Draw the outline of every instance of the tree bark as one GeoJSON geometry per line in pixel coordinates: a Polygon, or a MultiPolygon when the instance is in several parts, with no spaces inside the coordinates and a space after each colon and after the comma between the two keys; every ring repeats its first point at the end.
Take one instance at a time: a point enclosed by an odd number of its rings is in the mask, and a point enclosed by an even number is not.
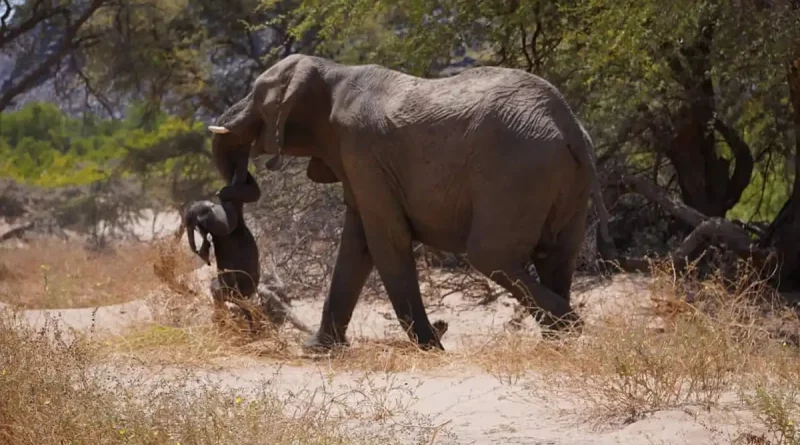
{"type": "Polygon", "coordinates": [[[800,56],[789,62],[787,77],[790,93],[790,100],[793,111],[793,121],[795,136],[794,176],[792,194],[770,227],[768,237],[765,244],[775,247],[781,262],[780,288],[787,291],[800,289],[800,56]]]}
{"type": "Polygon", "coordinates": [[[711,47],[715,30],[712,17],[701,21],[695,40],[679,49],[680,56],[669,56],[668,63],[676,79],[683,87],[685,98],[684,105],[673,118],[674,126],[671,137],[661,149],[677,171],[683,202],[710,217],[723,217],[738,201],[750,181],[753,168],[753,159],[750,148],[736,132],[722,121],[715,118],[716,110],[714,83],[710,76],[711,68],[711,47]],[[733,152],[735,165],[733,175],[728,174],[731,161],[718,156],[715,130],[721,134],[733,152]]]}

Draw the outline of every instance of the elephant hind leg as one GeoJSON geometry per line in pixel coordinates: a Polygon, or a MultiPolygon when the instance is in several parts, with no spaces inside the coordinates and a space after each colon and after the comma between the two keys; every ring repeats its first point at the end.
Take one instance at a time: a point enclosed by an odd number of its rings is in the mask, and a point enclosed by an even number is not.
{"type": "Polygon", "coordinates": [[[558,235],[556,243],[544,251],[541,256],[534,254],[532,258],[540,283],[569,302],[573,278],[579,252],[582,246],[585,236],[587,209],[577,212],[567,225],[558,235]]]}
{"type": "Polygon", "coordinates": [[[546,188],[547,184],[542,183],[540,188],[533,188],[541,191],[539,206],[535,208],[515,206],[508,193],[493,195],[493,202],[486,201],[479,209],[494,209],[501,205],[505,209],[511,209],[501,218],[497,218],[495,212],[476,212],[473,218],[471,231],[467,244],[467,259],[473,267],[505,289],[529,311],[542,327],[557,330],[569,327],[573,322],[577,322],[577,315],[572,311],[568,300],[540,283],[528,270],[526,266],[540,241],[541,235],[549,216],[548,211],[557,197],[558,189],[546,188]]]}
{"type": "Polygon", "coordinates": [[[573,323],[578,321],[577,316],[571,309],[569,301],[536,281],[535,277],[529,274],[525,267],[527,255],[517,253],[513,250],[503,249],[473,247],[468,250],[467,257],[471,265],[511,293],[513,297],[530,311],[535,320],[541,324],[543,328],[558,330],[565,329],[573,323]]]}

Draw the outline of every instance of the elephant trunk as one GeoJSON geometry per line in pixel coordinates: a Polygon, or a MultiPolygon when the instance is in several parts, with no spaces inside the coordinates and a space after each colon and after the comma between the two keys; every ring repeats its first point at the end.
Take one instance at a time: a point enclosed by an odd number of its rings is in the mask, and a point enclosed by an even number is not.
{"type": "Polygon", "coordinates": [[[186,223],[186,232],[191,251],[196,254],[198,253],[195,239],[194,235],[195,229],[194,223],[186,223]]]}
{"type": "Polygon", "coordinates": [[[195,228],[196,228],[194,222],[192,222],[187,224],[187,235],[191,250],[200,257],[202,258],[207,265],[210,265],[210,244],[206,237],[207,233],[199,227],[198,229],[203,239],[203,242],[199,250],[197,248],[194,236],[195,228]]]}

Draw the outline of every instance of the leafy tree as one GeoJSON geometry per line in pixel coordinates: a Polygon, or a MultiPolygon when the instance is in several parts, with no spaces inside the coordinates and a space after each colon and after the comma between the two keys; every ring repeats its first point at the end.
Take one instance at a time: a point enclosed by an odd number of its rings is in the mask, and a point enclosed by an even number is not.
{"type": "MultiPolygon", "coordinates": [[[[43,184],[91,181],[113,172],[163,183],[172,181],[173,194],[193,188],[182,177],[202,177],[206,165],[206,135],[198,120],[208,121],[246,94],[256,76],[280,58],[298,52],[321,55],[347,63],[376,63],[421,76],[449,75],[470,65],[495,65],[522,69],[545,77],[562,90],[592,133],[606,184],[607,200],[617,213],[630,212],[645,225],[673,219],[660,241],[690,235],[673,254],[696,254],[702,244],[721,239],[744,256],[754,248],[778,252],[786,265],[782,278],[800,274],[800,192],[797,161],[800,118],[800,3],[795,0],[676,0],[668,3],[654,0],[485,0],[235,0],[227,3],[208,0],[94,0],[86,2],[25,0],[3,17],[0,52],[14,60],[14,69],[0,95],[1,111],[50,78],[61,92],[78,91],[85,95],[83,108],[96,111],[98,103],[117,122],[90,112],[78,117],[63,103],[60,108],[32,107],[3,115],[0,125],[0,154],[9,154],[2,173],[43,184]],[[650,219],[618,197],[633,190],[659,205],[650,219]],[[57,32],[53,45],[43,39],[43,28],[57,32]]],[[[632,238],[628,230],[618,236],[632,238]]]]}
{"type": "Polygon", "coordinates": [[[15,112],[4,113],[0,122],[0,155],[4,160],[0,173],[21,182],[46,187],[59,187],[69,185],[88,185],[114,176],[155,183],[157,189],[166,187],[173,190],[173,196],[163,196],[182,202],[182,194],[188,193],[196,196],[210,193],[210,187],[218,185],[208,154],[206,131],[201,122],[193,123],[161,113],[153,116],[144,114],[145,105],[134,105],[124,121],[101,120],[94,118],[87,121],[68,117],[52,104],[31,103],[15,112]],[[148,126],[143,124],[142,119],[150,119],[148,126]]]}
{"type": "Polygon", "coordinates": [[[0,9],[0,55],[12,56],[14,63],[9,75],[2,81],[2,93],[0,93],[0,112],[10,106],[17,97],[40,85],[57,73],[67,58],[95,44],[99,36],[85,32],[90,19],[105,7],[111,6],[112,0],[93,0],[86,2],[67,0],[50,1],[46,0],[30,0],[12,3],[5,0],[0,9]]]}
{"type": "MultiPolygon", "coordinates": [[[[367,2],[305,0],[299,10],[306,23],[319,24],[324,47],[333,49],[340,60],[355,61],[350,48],[361,44],[356,60],[360,63],[376,62],[419,75],[434,75],[464,52],[474,55],[478,63],[519,68],[545,76],[564,92],[587,123],[600,152],[600,162],[624,190],[631,188],[662,204],[679,221],[674,229],[692,229],[710,218],[722,218],[723,228],[745,242],[730,243],[749,250],[749,237],[724,224],[726,216],[772,222],[772,228],[787,208],[792,183],[798,183],[783,171],[790,154],[795,150],[791,128],[797,112],[787,106],[791,79],[786,68],[794,60],[800,39],[800,4],[786,0],[746,2],[716,0],[660,2],[653,0],[492,1],[475,3],[458,0],[390,0],[367,2]],[[685,205],[675,207],[666,198],[674,192],[685,205]],[[355,15],[369,20],[351,20],[355,15]]],[[[798,250],[769,241],[770,235],[752,226],[762,240],[777,249],[785,259],[798,257],[798,250]]],[[[798,259],[784,276],[800,272],[798,259]]],[[[679,253],[692,253],[688,243],[679,253]]]]}

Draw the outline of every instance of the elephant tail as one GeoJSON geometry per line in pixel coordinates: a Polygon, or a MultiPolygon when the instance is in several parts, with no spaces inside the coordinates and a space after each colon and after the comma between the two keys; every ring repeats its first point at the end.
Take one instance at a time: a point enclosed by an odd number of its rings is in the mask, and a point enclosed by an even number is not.
{"type": "Polygon", "coordinates": [[[581,163],[589,170],[591,178],[590,179],[591,194],[598,213],[599,225],[599,241],[598,246],[602,257],[609,259],[615,257],[613,241],[610,236],[608,226],[610,216],[603,199],[599,176],[596,167],[596,161],[591,138],[581,123],[576,122],[581,136],[577,140],[569,145],[571,150],[581,163]]]}

